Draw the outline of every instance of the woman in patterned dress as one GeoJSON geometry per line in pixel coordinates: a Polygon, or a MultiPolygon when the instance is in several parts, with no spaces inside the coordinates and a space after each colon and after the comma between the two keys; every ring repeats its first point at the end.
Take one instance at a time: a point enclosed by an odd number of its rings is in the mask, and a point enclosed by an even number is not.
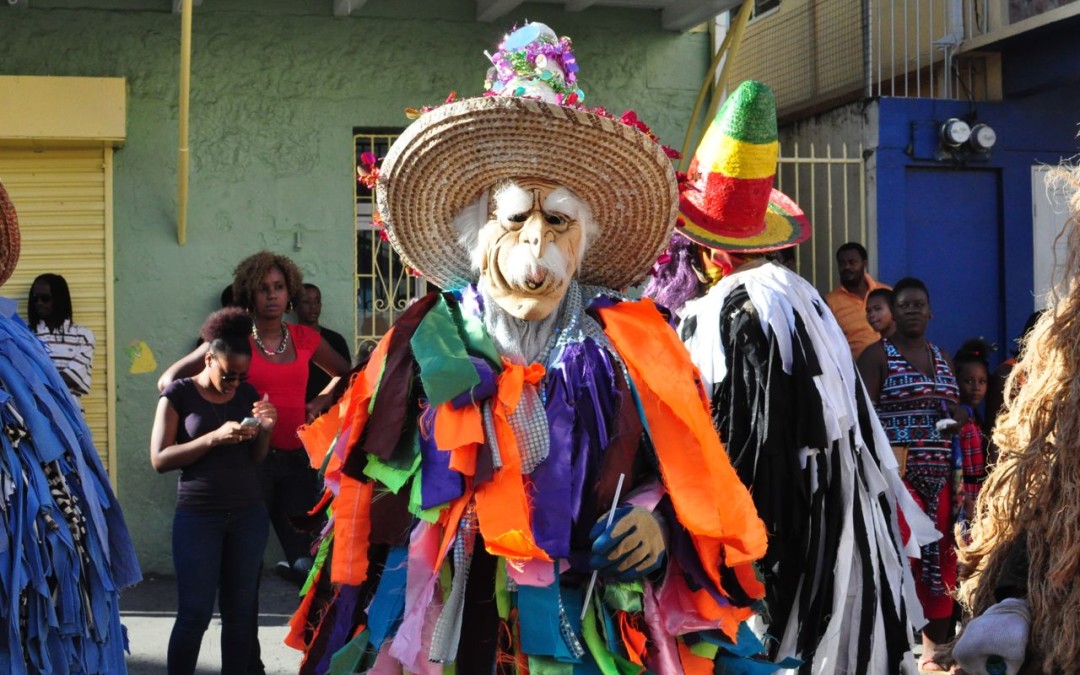
{"type": "Polygon", "coordinates": [[[923,672],[945,671],[935,660],[937,647],[951,638],[954,602],[951,593],[956,584],[956,561],[952,531],[951,479],[953,472],[951,438],[967,420],[967,413],[959,403],[959,393],[952,363],[947,353],[926,339],[926,329],[931,317],[930,294],[925,284],[916,278],[904,278],[894,286],[893,305],[896,333],[867,348],[858,360],[858,367],[888,437],[901,460],[901,471],[908,489],[943,534],[942,540],[921,548],[921,560],[912,560],[918,593],[928,622],[923,631],[924,652],[919,665],[923,672]]]}

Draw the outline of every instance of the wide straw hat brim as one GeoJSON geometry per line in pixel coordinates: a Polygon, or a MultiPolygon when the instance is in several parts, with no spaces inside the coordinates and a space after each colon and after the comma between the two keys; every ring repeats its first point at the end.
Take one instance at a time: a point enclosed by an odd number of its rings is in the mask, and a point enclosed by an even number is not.
{"type": "Polygon", "coordinates": [[[761,232],[749,237],[726,237],[696,225],[689,220],[681,219],[677,231],[695,242],[708,247],[729,251],[756,253],[768,252],[796,245],[808,239],[812,233],[812,225],[802,210],[791,198],[775,188],[771,191],[765,217],[765,227],[761,232]]]}
{"type": "Polygon", "coordinates": [[[6,282],[14,271],[20,255],[21,241],[16,210],[4,186],[0,182],[0,285],[6,282]]]}
{"type": "Polygon", "coordinates": [[[675,223],[678,205],[677,184],[673,166],[661,147],[647,135],[616,120],[579,110],[513,96],[465,99],[424,113],[396,140],[382,164],[377,183],[377,203],[389,240],[406,264],[443,289],[455,289],[477,279],[470,265],[470,254],[461,243],[452,219],[485,190],[507,179],[540,178],[565,186],[589,206],[601,233],[590,239],[578,279],[583,283],[622,289],[643,279],[665,246],[675,223]]]}

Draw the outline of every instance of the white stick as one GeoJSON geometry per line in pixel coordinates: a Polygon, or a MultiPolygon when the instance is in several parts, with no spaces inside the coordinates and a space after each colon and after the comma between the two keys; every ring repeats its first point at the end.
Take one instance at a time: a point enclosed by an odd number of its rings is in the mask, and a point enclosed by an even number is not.
{"type": "MultiPolygon", "coordinates": [[[[614,496],[605,527],[605,530],[611,526],[619,500],[625,476],[625,473],[620,473],[614,496]]],[[[584,599],[583,607],[580,619],[583,620],[587,612],[590,600],[598,575],[598,570],[594,570],[589,581],[584,599]]]]}

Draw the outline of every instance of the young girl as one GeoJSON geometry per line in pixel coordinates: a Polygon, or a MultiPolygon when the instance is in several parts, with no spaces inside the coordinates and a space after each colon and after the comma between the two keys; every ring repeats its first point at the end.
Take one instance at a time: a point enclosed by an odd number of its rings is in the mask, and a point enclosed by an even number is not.
{"type": "MultiPolygon", "coordinates": [[[[976,499],[987,474],[988,442],[982,430],[982,422],[977,410],[986,395],[989,378],[988,356],[992,348],[983,338],[975,338],[966,341],[957,352],[954,359],[961,403],[968,412],[969,418],[958,434],[960,481],[957,491],[957,501],[962,513],[961,522],[973,517],[976,499]]],[[[961,523],[966,530],[966,522],[961,523]]]]}
{"type": "Polygon", "coordinates": [[[211,618],[217,595],[222,625],[222,673],[247,673],[257,635],[257,597],[259,572],[270,524],[255,466],[266,457],[278,410],[246,381],[252,353],[248,340],[253,322],[242,308],[227,308],[211,314],[200,333],[207,344],[202,370],[193,377],[175,380],[166,387],[159,400],[151,440],[151,463],[158,472],[181,470],[173,528],[173,553],[179,608],[168,646],[167,671],[171,675],[194,673],[202,639],[211,618]]]}
{"type": "Polygon", "coordinates": [[[867,296],[865,303],[867,320],[871,327],[884,338],[891,337],[895,332],[896,327],[892,312],[893,292],[887,288],[878,288],[871,291],[867,296]]]}

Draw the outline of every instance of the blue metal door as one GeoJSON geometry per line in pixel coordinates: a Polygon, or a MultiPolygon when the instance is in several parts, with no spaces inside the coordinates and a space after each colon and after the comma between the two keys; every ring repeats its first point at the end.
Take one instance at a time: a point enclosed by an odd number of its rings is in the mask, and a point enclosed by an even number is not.
{"type": "MultiPolygon", "coordinates": [[[[1001,348],[1006,346],[1003,334],[1000,175],[994,170],[964,170],[909,167],[906,172],[906,273],[924,281],[930,290],[933,315],[928,331],[929,339],[953,355],[965,339],[980,336],[999,345],[999,350],[991,359],[991,367],[1007,355],[1001,348]]],[[[884,261],[889,251],[881,250],[877,253],[884,261]]],[[[899,279],[890,279],[885,283],[894,283],[899,279]]]]}

